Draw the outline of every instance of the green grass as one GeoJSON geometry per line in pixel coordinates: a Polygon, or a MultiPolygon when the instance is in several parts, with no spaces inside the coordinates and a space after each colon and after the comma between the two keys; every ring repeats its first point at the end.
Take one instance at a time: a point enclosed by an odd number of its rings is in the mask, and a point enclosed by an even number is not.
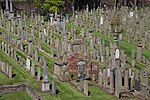
{"type": "Polygon", "coordinates": [[[0,100],[32,100],[32,98],[25,92],[13,92],[15,93],[3,94],[0,98],[0,100]]]}
{"type": "Polygon", "coordinates": [[[16,82],[26,81],[27,82],[32,86],[37,89],[41,86],[40,85],[39,82],[35,81],[37,80],[33,78],[28,72],[24,70],[23,66],[21,66],[13,60],[1,50],[0,51],[0,58],[3,62],[7,63],[12,66],[13,74],[14,72],[15,76],[14,78],[7,81],[3,81],[2,84],[8,84],[16,82]]]}

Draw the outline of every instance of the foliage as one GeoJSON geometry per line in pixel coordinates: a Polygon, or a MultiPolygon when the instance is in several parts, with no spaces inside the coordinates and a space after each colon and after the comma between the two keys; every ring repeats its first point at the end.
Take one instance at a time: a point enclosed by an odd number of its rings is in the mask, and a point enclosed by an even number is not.
{"type": "Polygon", "coordinates": [[[65,0],[35,0],[34,2],[36,6],[41,7],[43,10],[52,12],[59,11],[60,8],[63,7],[65,2],[63,1],[65,0]]]}

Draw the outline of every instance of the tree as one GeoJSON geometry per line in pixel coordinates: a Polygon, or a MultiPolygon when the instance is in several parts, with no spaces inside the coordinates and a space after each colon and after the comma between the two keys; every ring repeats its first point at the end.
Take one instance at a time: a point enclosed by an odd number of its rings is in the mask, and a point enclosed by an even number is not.
{"type": "Polygon", "coordinates": [[[34,2],[36,5],[37,6],[43,8],[43,10],[52,12],[59,11],[62,6],[63,8],[64,4],[64,0],[34,0],[34,2]]]}

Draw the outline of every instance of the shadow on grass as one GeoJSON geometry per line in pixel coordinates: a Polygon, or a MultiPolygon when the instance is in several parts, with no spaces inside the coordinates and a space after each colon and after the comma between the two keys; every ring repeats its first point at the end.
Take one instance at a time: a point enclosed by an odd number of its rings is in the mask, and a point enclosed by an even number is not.
{"type": "Polygon", "coordinates": [[[13,73],[12,75],[12,79],[13,78],[17,75],[13,73]]]}
{"type": "Polygon", "coordinates": [[[43,76],[42,77],[41,75],[40,80],[43,80],[43,76]]]}
{"type": "Polygon", "coordinates": [[[90,96],[91,92],[89,90],[88,92],[88,96],[90,96]]]}

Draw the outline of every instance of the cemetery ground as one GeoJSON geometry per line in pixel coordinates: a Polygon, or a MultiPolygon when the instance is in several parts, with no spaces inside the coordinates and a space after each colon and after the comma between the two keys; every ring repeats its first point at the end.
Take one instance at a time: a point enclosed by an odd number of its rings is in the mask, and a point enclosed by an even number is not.
{"type": "MultiPolygon", "coordinates": [[[[29,90],[33,92],[36,90],[44,100],[70,100],[68,99],[75,100],[98,100],[96,99],[105,100],[118,100],[118,94],[112,95],[106,92],[105,88],[102,89],[98,86],[94,86],[90,85],[85,89],[84,93],[75,87],[73,83],[69,82],[63,82],[59,80],[54,74],[54,69],[56,64],[56,57],[54,57],[54,53],[59,58],[60,54],[65,51],[65,46],[62,47],[60,51],[58,44],[55,48],[52,43],[49,39],[55,42],[60,39],[63,44],[66,38],[66,37],[62,35],[52,31],[50,36],[44,35],[40,35],[38,28],[42,27],[43,30],[50,22],[44,22],[40,20],[41,25],[37,25],[35,22],[31,23],[30,21],[36,20],[32,18],[30,19],[27,18],[27,22],[23,21],[21,22],[28,24],[25,28],[27,32],[32,34],[26,34],[27,39],[20,39],[20,33],[19,35],[21,23],[19,17],[16,17],[19,19],[16,25],[12,25],[13,29],[7,28],[7,26],[10,21],[4,18],[3,25],[0,26],[0,41],[1,45],[0,54],[0,59],[1,63],[0,68],[2,69],[0,72],[0,85],[12,84],[14,83],[25,82],[32,87],[24,86],[27,92],[29,90]],[[49,84],[46,83],[50,83],[50,89],[53,90],[54,86],[52,83],[52,80],[55,80],[56,88],[56,92],[57,96],[53,96],[50,91],[46,92],[42,90],[49,89],[49,84]],[[12,38],[11,43],[8,38],[12,30],[13,30],[14,34],[10,37],[12,38]],[[28,25],[33,23],[34,29],[34,36],[32,33],[32,25],[28,25]],[[34,67],[29,64],[31,60],[34,65],[34,67]],[[32,60],[27,57],[31,56],[30,57],[34,58],[32,60]],[[87,97],[85,93],[89,92],[87,97]],[[8,45],[9,50],[6,49],[8,45]],[[3,65],[7,66],[5,69],[3,65]],[[36,51],[36,47],[39,49],[36,51]],[[11,46],[12,51],[9,46],[11,46]],[[34,45],[31,43],[34,42],[34,45]],[[37,54],[38,56],[36,60],[37,54]],[[7,70],[12,69],[13,70],[7,70]]],[[[87,45],[87,49],[88,53],[93,51],[96,52],[94,49],[98,49],[102,47],[98,43],[91,41],[94,37],[102,39],[104,48],[109,46],[111,41],[113,43],[115,48],[114,34],[106,35],[106,31],[96,32],[93,28],[92,35],[86,38],[83,35],[83,44],[87,45]]],[[[126,53],[126,59],[122,64],[127,63],[126,66],[132,66],[133,57],[132,56],[132,51],[134,50],[136,55],[138,55],[137,48],[138,50],[137,44],[131,38],[127,38],[126,31],[121,33],[116,34],[122,34],[124,38],[117,45],[119,48],[125,50],[120,54],[123,56],[121,60],[125,58],[124,56],[126,53]]],[[[70,30],[74,27],[77,36],[72,35],[70,36],[75,38],[81,37],[80,33],[82,33],[82,26],[75,24],[79,21],[77,16],[74,21],[70,19],[69,23],[63,22],[63,31],[70,30]]],[[[0,95],[0,100],[9,100],[8,97],[17,98],[18,100],[22,99],[26,100],[30,100],[31,98],[24,90],[23,92],[17,92],[6,94],[0,95]]],[[[135,77],[139,77],[136,69],[140,70],[148,68],[147,67],[146,63],[142,62],[135,58],[135,67],[130,67],[132,72],[137,73],[135,77]]],[[[95,57],[91,57],[91,61],[98,64],[98,69],[105,69],[106,65],[95,57]]],[[[146,48],[142,48],[142,55],[150,62],[150,50],[146,48]]],[[[119,98],[122,100],[139,100],[136,98],[128,98],[119,98]]],[[[90,32],[87,27],[83,30],[89,34],[90,32]]],[[[119,68],[116,73],[121,76],[119,68]]],[[[146,74],[148,77],[148,83],[150,83],[150,76],[146,74]]],[[[127,67],[124,73],[129,73],[127,67]]],[[[92,80],[93,83],[95,83],[95,76],[92,80]]],[[[106,49],[102,50],[101,56],[106,49]]],[[[140,91],[145,93],[145,89],[140,91]]],[[[105,58],[109,59],[109,55],[105,58]]],[[[66,59],[64,59],[63,65],[64,64],[66,59]]],[[[125,77],[129,77],[128,74],[125,76],[125,77]]],[[[35,93],[37,97],[40,96],[35,93]]],[[[21,30],[22,33],[25,30],[21,30]]],[[[90,54],[93,56],[94,53],[90,54]]],[[[105,85],[105,81],[101,78],[104,82],[105,85]]],[[[119,49],[117,47],[116,51],[119,49]]],[[[83,15],[80,12],[78,13],[83,15]]],[[[74,51],[75,53],[76,47],[74,51]]],[[[118,64],[116,61],[116,65],[118,64]]],[[[63,55],[64,58],[66,57],[63,55]]],[[[117,66],[123,66],[119,65],[117,66]]],[[[105,29],[100,29],[103,30],[105,29]]],[[[66,72],[68,75],[67,71],[66,72]]],[[[141,78],[142,80],[142,75],[141,78]]],[[[116,81],[118,80],[113,80],[116,81]]],[[[139,87],[138,83],[137,84],[139,87]]],[[[123,69],[124,72],[124,68],[123,69]]]]}
{"type": "MultiPolygon", "coordinates": [[[[89,90],[91,94],[89,97],[87,97],[82,94],[74,87],[69,83],[58,81],[55,83],[57,84],[57,88],[59,91],[60,92],[58,96],[56,97],[50,96],[50,94],[48,93],[41,93],[41,94],[44,98],[44,100],[49,100],[50,97],[53,100],[67,100],[69,99],[74,100],[78,99],[79,100],[85,100],[85,99],[89,100],[93,99],[92,100],[100,99],[105,100],[119,100],[116,97],[112,96],[109,94],[96,87],[91,86],[90,85],[89,90]]],[[[11,84],[17,82],[27,81],[32,86],[36,89],[39,89],[40,91],[40,83],[36,81],[35,80],[34,78],[30,78],[30,76],[27,72],[20,68],[22,67],[19,65],[14,61],[7,55],[2,51],[0,49],[0,59],[9,63],[13,66],[15,77],[11,79],[7,78],[4,74],[0,73],[0,80],[4,80],[2,81],[0,81],[0,84],[11,84]]],[[[25,100],[29,100],[32,98],[24,92],[16,92],[18,93],[5,94],[0,97],[0,100],[10,100],[9,96],[10,97],[11,97],[15,99],[16,97],[18,100],[22,99],[25,100]]],[[[51,66],[52,60],[47,64],[50,64],[49,67],[49,72],[51,72],[51,66]]],[[[45,54],[47,61],[50,61],[47,55],[45,54]]],[[[52,74],[49,75],[50,79],[48,80],[52,80],[52,74]]],[[[132,98],[131,100],[137,100],[132,98]]],[[[122,99],[120,100],[124,100],[126,99],[122,99]]],[[[129,98],[128,100],[130,100],[129,98]]]]}
{"type": "MultiPolygon", "coordinates": [[[[98,88],[93,86],[89,87],[89,92],[90,90],[91,94],[89,97],[87,97],[82,94],[70,84],[58,81],[55,83],[57,84],[57,88],[60,92],[58,96],[59,97],[53,97],[48,94],[50,93],[44,93],[40,94],[44,97],[44,100],[49,100],[47,99],[52,98],[53,100],[57,99],[58,100],[65,100],[69,99],[74,100],[78,99],[79,100],[94,100],[98,99],[105,100],[118,100],[118,99],[112,96],[98,88]]],[[[1,60],[3,60],[12,65],[14,69],[14,73],[17,77],[12,78],[14,79],[8,79],[4,74],[0,73],[0,80],[4,80],[2,81],[0,81],[0,84],[10,84],[16,82],[26,81],[30,83],[30,85],[38,89],[39,89],[40,85],[41,84],[36,83],[34,79],[33,78],[29,79],[30,75],[22,69],[21,68],[17,63],[10,58],[3,52],[0,49],[0,54],[1,60]]],[[[16,92],[18,93],[14,93],[3,95],[0,99],[1,100],[11,100],[7,97],[17,98],[19,100],[21,99],[26,100],[30,100],[31,98],[24,92],[16,92]]],[[[132,48],[136,50],[136,47],[132,44],[127,43],[125,39],[124,41],[121,41],[121,43],[119,45],[124,49],[126,54],[131,55],[132,48]]],[[[98,36],[102,37],[107,41],[112,40],[113,42],[113,38],[111,37],[106,36],[102,34],[94,33],[98,36]]],[[[50,59],[48,55],[47,56],[45,52],[44,56],[46,57],[48,64],[49,64],[49,72],[51,72],[51,66],[53,62],[52,60],[48,60],[50,59]],[[50,62],[48,62],[48,61],[52,61],[50,62]]],[[[148,50],[144,50],[143,53],[145,55],[149,57],[150,57],[150,51],[148,50]]],[[[137,66],[139,69],[141,65],[144,66],[146,66],[137,61],[137,66]]],[[[23,55],[20,50],[20,54],[18,51],[18,55],[19,55],[23,57],[25,55],[23,55]]],[[[74,24],[70,23],[66,25],[69,27],[73,25],[74,24]]],[[[128,57],[128,62],[131,63],[131,59],[132,58],[128,57]]],[[[78,31],[81,31],[81,28],[79,27],[77,27],[78,31]]],[[[45,47],[44,49],[45,51],[47,50],[45,49],[50,50],[45,47]]],[[[52,78],[50,73],[50,75],[50,81],[52,78]]],[[[134,100],[133,97],[131,100],[134,100]]],[[[103,67],[103,66],[104,65],[100,66],[103,67]]],[[[122,99],[120,100],[125,100],[123,99],[122,99]]],[[[1,41],[1,37],[0,39],[1,41]]],[[[129,100],[131,99],[127,99],[129,100]]],[[[150,78],[149,79],[150,81],[150,78]]]]}
{"type": "Polygon", "coordinates": [[[25,92],[13,92],[15,93],[4,94],[0,99],[1,100],[32,100],[32,98],[25,92]]]}

